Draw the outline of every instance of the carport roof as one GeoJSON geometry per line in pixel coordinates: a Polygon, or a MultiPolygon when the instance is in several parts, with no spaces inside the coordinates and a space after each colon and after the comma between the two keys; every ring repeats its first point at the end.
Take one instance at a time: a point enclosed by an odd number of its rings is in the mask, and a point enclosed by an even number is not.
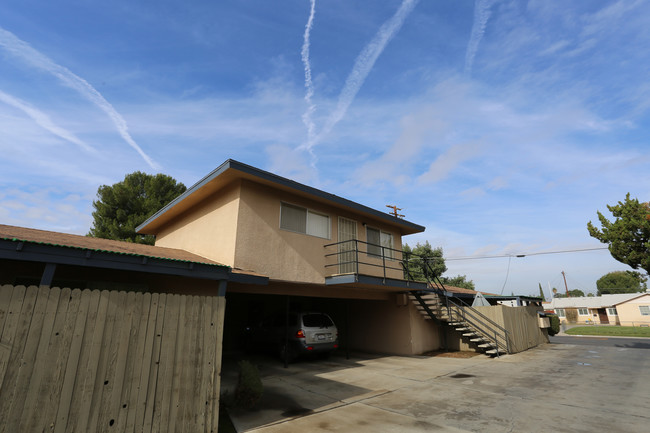
{"type": "Polygon", "coordinates": [[[181,249],[161,247],[34,229],[0,224],[0,259],[4,259],[65,265],[143,272],[213,280],[223,280],[252,284],[268,284],[268,277],[257,273],[230,267],[181,249]]]}
{"type": "Polygon", "coordinates": [[[314,200],[319,201],[360,214],[367,215],[398,227],[403,235],[418,233],[424,231],[425,227],[393,216],[349,200],[268,172],[231,159],[229,159],[190,188],[184,193],[168,204],[135,229],[138,233],[149,234],[156,234],[164,224],[197,204],[232,181],[238,179],[247,179],[314,200]]]}
{"type": "Polygon", "coordinates": [[[191,263],[198,263],[211,266],[229,267],[195,254],[179,249],[162,247],[84,236],[6,225],[0,225],[0,239],[18,242],[30,242],[39,244],[87,250],[91,251],[150,258],[191,263]]]}

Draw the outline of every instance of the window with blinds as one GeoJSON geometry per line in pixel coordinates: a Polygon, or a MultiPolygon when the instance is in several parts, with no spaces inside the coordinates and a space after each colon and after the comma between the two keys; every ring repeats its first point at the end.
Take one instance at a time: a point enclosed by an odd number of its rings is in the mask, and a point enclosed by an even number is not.
{"type": "Polygon", "coordinates": [[[280,228],[286,230],[328,239],[330,238],[330,218],[326,215],[317,213],[302,207],[297,206],[281,202],[280,228]]]}

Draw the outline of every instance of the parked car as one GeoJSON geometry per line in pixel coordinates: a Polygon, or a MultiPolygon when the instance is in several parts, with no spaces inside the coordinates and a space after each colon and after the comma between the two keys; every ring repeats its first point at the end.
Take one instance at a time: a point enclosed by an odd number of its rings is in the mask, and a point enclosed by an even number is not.
{"type": "Polygon", "coordinates": [[[292,360],[301,355],[319,354],[327,357],[331,352],[338,348],[338,330],[332,319],[327,314],[319,312],[290,312],[287,319],[287,313],[279,313],[265,318],[258,323],[245,329],[245,342],[247,350],[264,350],[277,353],[283,360],[288,347],[288,360],[292,360]]]}

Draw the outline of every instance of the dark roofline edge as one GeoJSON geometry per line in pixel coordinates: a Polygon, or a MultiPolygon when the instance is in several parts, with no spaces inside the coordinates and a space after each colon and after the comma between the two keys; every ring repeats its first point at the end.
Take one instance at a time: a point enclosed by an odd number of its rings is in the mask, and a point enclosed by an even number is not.
{"type": "Polygon", "coordinates": [[[234,169],[244,173],[252,175],[259,178],[328,200],[337,204],[370,214],[374,216],[392,223],[404,226],[417,232],[424,232],[426,227],[392,216],[391,215],[335,195],[297,182],[237,161],[232,159],[228,159],[218,167],[200,180],[182,194],[166,205],[136,228],[136,232],[140,232],[144,227],[160,217],[176,205],[211,181],[219,176],[229,169],[234,169]]]}

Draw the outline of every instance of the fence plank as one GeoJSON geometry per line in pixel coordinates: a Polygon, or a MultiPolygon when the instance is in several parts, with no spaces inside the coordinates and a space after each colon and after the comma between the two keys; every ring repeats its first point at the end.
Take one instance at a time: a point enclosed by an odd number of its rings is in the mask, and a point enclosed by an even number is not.
{"type": "Polygon", "coordinates": [[[31,286],[27,289],[25,300],[21,309],[20,332],[24,332],[25,338],[17,339],[16,343],[20,344],[21,340],[25,343],[15,352],[16,356],[10,363],[7,373],[10,382],[2,388],[7,389],[8,393],[2,393],[2,399],[10,402],[6,411],[0,415],[0,419],[5,420],[8,431],[19,431],[19,423],[29,384],[29,380],[32,374],[42,330],[42,326],[48,306],[48,296],[49,288],[45,286],[38,288],[31,286]]]}
{"type": "Polygon", "coordinates": [[[4,412],[4,407],[11,403],[7,400],[3,400],[2,397],[4,388],[9,386],[3,383],[8,372],[12,353],[17,350],[19,345],[17,341],[21,343],[20,335],[16,335],[18,331],[21,317],[20,313],[26,293],[26,288],[22,285],[11,289],[11,298],[6,309],[6,316],[2,334],[0,336],[0,417],[4,412]]]}
{"type": "Polygon", "coordinates": [[[10,285],[4,285],[0,287],[0,337],[3,335],[4,325],[9,312],[9,308],[11,304],[11,300],[14,292],[14,287],[10,285]]]}
{"type": "Polygon", "coordinates": [[[109,307],[109,299],[110,293],[106,291],[100,291],[98,306],[96,311],[90,311],[89,318],[93,323],[91,325],[93,330],[87,341],[84,337],[84,352],[87,351],[82,368],[81,374],[83,381],[81,385],[81,389],[77,390],[78,400],[73,406],[76,410],[75,423],[71,431],[92,431],[96,428],[91,422],[90,415],[94,404],[98,404],[96,400],[101,399],[101,394],[97,393],[95,385],[98,375],[101,351],[103,343],[104,330],[107,320],[107,311],[109,307]]]}
{"type": "Polygon", "coordinates": [[[212,321],[216,326],[214,361],[215,365],[213,371],[214,378],[211,398],[212,412],[212,421],[211,432],[218,432],[219,403],[219,396],[221,380],[220,375],[222,360],[222,342],[224,323],[224,316],[226,303],[224,297],[212,297],[213,304],[212,321]]]}
{"type": "Polygon", "coordinates": [[[172,400],[174,367],[179,323],[180,304],[181,298],[179,295],[168,295],[167,298],[166,312],[163,327],[162,343],[157,388],[161,391],[158,392],[154,403],[156,407],[161,409],[154,414],[154,431],[161,432],[166,432],[170,431],[170,415],[172,400]]]}
{"type": "Polygon", "coordinates": [[[149,308],[145,308],[144,302],[150,303],[151,294],[135,293],[131,293],[131,297],[128,302],[128,311],[130,327],[129,344],[125,369],[124,382],[121,401],[122,400],[121,413],[119,417],[119,421],[115,430],[121,432],[132,432],[134,427],[134,421],[136,410],[137,394],[140,381],[143,360],[144,344],[146,333],[146,327],[148,316],[144,311],[149,311],[149,308]]]}
{"type": "MultiPolygon", "coordinates": [[[[65,431],[68,423],[74,387],[77,379],[81,356],[82,343],[87,330],[87,318],[90,308],[96,311],[99,300],[99,292],[95,291],[74,289],[71,294],[72,299],[71,304],[68,309],[66,320],[66,334],[70,340],[69,344],[60,346],[59,356],[69,347],[67,354],[67,363],[61,364],[62,380],[59,396],[59,400],[55,414],[55,424],[54,433],[60,433],[65,431]]],[[[52,395],[52,400],[55,400],[52,395]]]]}
{"type": "MultiPolygon", "coordinates": [[[[46,423],[44,405],[41,396],[45,393],[49,395],[49,388],[53,387],[52,382],[54,369],[49,368],[53,360],[50,356],[50,347],[59,343],[62,330],[62,316],[64,319],[68,305],[70,288],[64,291],[59,288],[52,288],[48,290],[48,301],[44,319],[40,330],[41,335],[34,363],[33,372],[29,380],[19,431],[36,431],[51,423],[46,423]]],[[[41,293],[42,297],[46,293],[41,293]]]]}
{"type": "Polygon", "coordinates": [[[155,320],[155,326],[153,334],[152,354],[149,374],[148,379],[148,386],[146,394],[143,394],[144,397],[142,405],[145,409],[143,423],[143,432],[149,433],[153,430],[154,418],[154,408],[160,406],[156,406],[156,396],[161,393],[162,387],[158,390],[158,379],[162,355],[163,327],[167,310],[168,294],[160,294],[158,297],[158,302],[155,320]]]}

